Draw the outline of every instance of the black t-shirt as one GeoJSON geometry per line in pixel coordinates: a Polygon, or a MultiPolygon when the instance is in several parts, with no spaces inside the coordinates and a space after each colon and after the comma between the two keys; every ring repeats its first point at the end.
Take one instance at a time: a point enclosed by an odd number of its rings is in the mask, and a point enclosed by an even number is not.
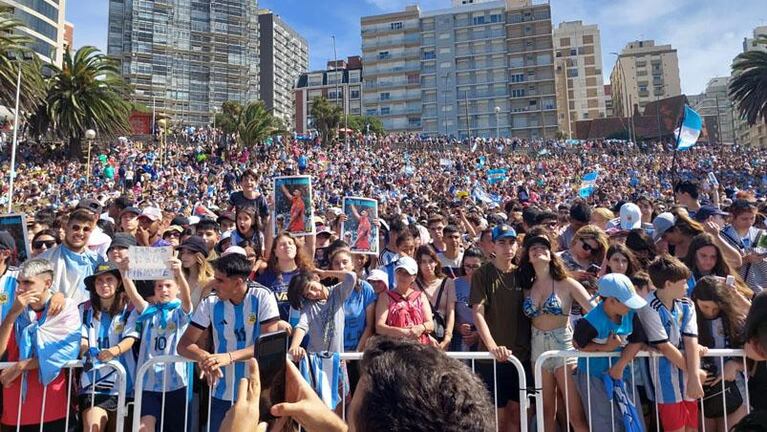
{"type": "Polygon", "coordinates": [[[231,194],[229,199],[229,203],[237,208],[247,207],[248,206],[255,207],[258,211],[259,215],[263,218],[268,216],[269,212],[266,200],[263,195],[259,194],[255,199],[250,199],[245,197],[242,191],[238,191],[231,194]]]}
{"type": "MultiPolygon", "coordinates": [[[[583,348],[587,346],[593,339],[598,337],[598,331],[588,319],[579,319],[576,323],[573,333],[573,341],[576,346],[583,348]]],[[[633,332],[627,336],[628,343],[642,343],[647,341],[647,338],[645,334],[640,320],[638,314],[635,314],[632,321],[633,332]]]]}

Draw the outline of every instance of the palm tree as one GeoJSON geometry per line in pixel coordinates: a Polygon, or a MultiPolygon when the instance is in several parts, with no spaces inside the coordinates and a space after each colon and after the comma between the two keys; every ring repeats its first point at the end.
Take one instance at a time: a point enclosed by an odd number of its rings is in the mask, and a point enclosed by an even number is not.
{"type": "Polygon", "coordinates": [[[20,110],[28,112],[34,111],[43,99],[45,94],[45,86],[41,70],[42,63],[29,47],[33,39],[16,31],[22,24],[13,18],[9,8],[0,7],[0,104],[10,108],[15,106],[17,80],[20,65],[22,75],[20,97],[20,110]]]}
{"type": "MultiPolygon", "coordinates": [[[[753,50],[742,53],[736,57],[732,66],[733,77],[729,85],[729,95],[736,104],[741,115],[751,126],[755,124],[760,120],[767,122],[767,52],[763,51],[753,50]]],[[[761,36],[755,43],[767,45],[767,37],[761,36]]]]}
{"type": "Polygon", "coordinates": [[[315,127],[319,132],[322,138],[323,144],[329,144],[331,139],[334,138],[336,129],[339,127],[342,114],[342,110],[338,105],[329,103],[327,99],[323,97],[319,97],[314,99],[311,110],[311,114],[313,118],[315,127]]]}
{"type": "Polygon", "coordinates": [[[94,46],[84,46],[73,55],[68,49],[64,54],[62,67],[51,66],[53,71],[44,112],[54,131],[60,138],[68,140],[70,155],[74,157],[82,157],[82,142],[86,129],[95,129],[102,137],[113,137],[130,132],[129,116],[131,107],[128,101],[129,87],[120,75],[117,63],[112,59],[102,54],[94,46]]]}
{"type": "Polygon", "coordinates": [[[242,110],[239,115],[237,128],[240,143],[245,147],[249,148],[261,143],[271,135],[287,133],[280,126],[270,111],[266,109],[265,104],[261,101],[249,102],[242,110]]]}

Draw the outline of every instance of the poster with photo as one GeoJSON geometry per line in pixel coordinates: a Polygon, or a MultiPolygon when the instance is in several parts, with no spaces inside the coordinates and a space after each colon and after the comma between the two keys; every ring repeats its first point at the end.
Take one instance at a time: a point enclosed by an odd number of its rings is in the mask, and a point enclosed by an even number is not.
{"type": "Polygon", "coordinates": [[[343,211],[346,216],[346,220],[342,225],[343,240],[350,245],[353,253],[378,255],[379,246],[378,235],[378,227],[373,223],[378,217],[378,202],[372,199],[356,197],[345,197],[343,201],[343,211]]]}
{"type": "Polygon", "coordinates": [[[304,236],[313,234],[315,229],[312,222],[314,214],[312,199],[311,176],[287,176],[285,177],[276,177],[274,181],[273,198],[274,205],[273,216],[275,236],[281,232],[288,232],[296,236],[304,236]]]}
{"type": "Polygon", "coordinates": [[[30,257],[30,242],[29,242],[25,215],[20,213],[6,214],[0,216],[0,231],[8,231],[15,241],[16,245],[16,249],[11,256],[9,262],[10,266],[18,266],[30,257]]]}

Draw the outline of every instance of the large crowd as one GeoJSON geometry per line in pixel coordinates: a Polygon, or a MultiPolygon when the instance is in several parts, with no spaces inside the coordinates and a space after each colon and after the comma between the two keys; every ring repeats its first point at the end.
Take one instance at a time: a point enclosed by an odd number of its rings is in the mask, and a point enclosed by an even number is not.
{"type": "MultiPolygon", "coordinates": [[[[160,144],[122,139],[95,144],[90,164],[73,160],[59,147],[26,143],[19,147],[11,208],[26,217],[28,245],[0,230],[0,352],[13,366],[0,372],[3,430],[65,430],[73,411],[84,431],[114,430],[118,380],[99,363],[119,362],[128,373],[128,396],[134,395],[136,370],[160,355],[180,355],[196,363],[193,374],[184,363],[154,365],[142,381],[141,430],[185,430],[185,425],[210,425],[210,431],[233,430],[244,390],[237,384],[258,366],[246,363],[260,334],[288,331],[294,391],[268,414],[292,418],[311,430],[346,430],[331,411],[348,407],[350,430],[515,430],[533,414],[520,412],[519,371],[507,358],[517,359],[532,387],[534,362],[547,350],[619,354],[613,357],[551,358],[542,364],[544,430],[638,429],[725,431],[767,409],[763,388],[767,380],[767,279],[767,150],[702,144],[678,153],[667,143],[427,138],[415,135],[355,136],[349,144],[275,139],[254,148],[241,148],[234,137],[211,129],[176,130],[160,144]],[[314,234],[300,237],[274,229],[273,177],[311,175],[314,234]],[[354,253],[341,232],[343,197],[367,197],[378,201],[379,256],[354,253]],[[173,247],[166,280],[133,280],[131,247],[173,247]],[[438,353],[489,351],[499,363],[476,361],[473,375],[467,365],[438,353]],[[74,383],[61,365],[82,358],[87,368],[74,383]],[[743,349],[748,357],[709,358],[711,349],[743,349]],[[366,352],[362,363],[337,361],[342,352],[366,352]],[[585,174],[597,173],[594,187],[583,188],[585,174]],[[76,408],[67,403],[70,388],[78,394],[76,408]],[[30,259],[18,263],[20,250],[29,249],[30,259]],[[619,392],[626,403],[609,403],[619,392]],[[495,401],[498,424],[490,412],[495,401]]],[[[3,153],[0,205],[9,205],[8,146],[3,153]]]]}

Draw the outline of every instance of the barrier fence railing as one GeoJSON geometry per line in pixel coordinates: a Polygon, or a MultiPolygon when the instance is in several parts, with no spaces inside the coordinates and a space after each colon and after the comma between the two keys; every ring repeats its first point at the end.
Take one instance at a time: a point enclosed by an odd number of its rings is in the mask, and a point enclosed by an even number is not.
{"type": "MultiPolygon", "coordinates": [[[[538,431],[545,431],[543,383],[543,365],[548,360],[555,360],[555,369],[566,365],[567,359],[576,358],[619,358],[622,352],[606,353],[597,353],[565,350],[544,352],[535,360],[534,369],[535,394],[531,396],[536,400],[535,421],[538,431]],[[562,366],[558,366],[560,359],[562,366]]],[[[701,358],[718,358],[719,374],[723,373],[725,366],[725,359],[742,359],[743,363],[742,381],[743,401],[746,410],[746,414],[750,413],[750,400],[748,392],[748,369],[744,351],[739,349],[710,349],[701,358]]],[[[631,380],[627,384],[630,388],[631,399],[634,403],[641,416],[641,406],[636,403],[638,399],[636,380],[642,374],[637,369],[636,361],[632,361],[626,366],[631,380]]],[[[591,362],[587,361],[586,365],[587,395],[580,394],[581,401],[587,420],[591,420],[592,406],[590,381],[592,377],[590,373],[591,362]]],[[[659,372],[658,361],[663,355],[657,352],[640,351],[635,358],[647,358],[649,363],[649,372],[656,381],[659,372]]],[[[568,401],[569,392],[579,390],[570,389],[566,383],[562,390],[564,394],[566,422],[570,425],[571,416],[568,401]]],[[[660,421],[658,411],[658,390],[656,387],[653,400],[655,408],[654,413],[656,430],[660,431],[660,421]]],[[[728,430],[733,424],[728,424],[727,405],[726,397],[722,397],[724,430],[728,430]]],[[[706,432],[706,419],[702,397],[700,403],[701,410],[700,415],[702,421],[699,426],[699,430],[706,432]]],[[[592,422],[588,421],[589,431],[605,431],[605,425],[595,426],[592,422]]],[[[723,378],[715,385],[720,385],[723,393],[727,392],[723,378]]],[[[611,430],[615,431],[616,421],[623,422],[618,418],[612,417],[611,430]]],[[[615,402],[610,400],[611,416],[615,413],[614,406],[615,402]]]]}
{"type": "MultiPolygon", "coordinates": [[[[124,421],[127,415],[126,410],[126,404],[127,382],[125,369],[119,362],[113,361],[108,362],[94,364],[92,369],[87,372],[83,371],[82,373],[93,373],[95,378],[96,372],[107,367],[113,369],[116,374],[117,395],[116,420],[116,432],[123,432],[124,428],[124,421]]],[[[65,424],[65,430],[70,430],[70,426],[74,425],[76,421],[71,418],[73,413],[71,406],[73,397],[77,398],[78,394],[73,396],[72,392],[74,383],[73,380],[74,375],[73,370],[83,368],[83,361],[72,361],[65,364],[62,368],[62,374],[64,369],[67,369],[66,385],[67,396],[65,424]]],[[[46,403],[48,395],[48,384],[43,389],[40,411],[39,431],[44,432],[44,422],[46,411],[46,403]]],[[[20,430],[22,426],[21,423],[24,392],[19,390],[18,410],[16,416],[16,431],[20,430]]],[[[90,394],[91,408],[95,406],[95,396],[97,392],[94,384],[91,391],[83,394],[90,394]]],[[[0,370],[5,370],[10,368],[17,364],[17,362],[0,362],[0,370]]],[[[25,372],[27,374],[38,373],[38,370],[32,370],[25,372]]]]}

